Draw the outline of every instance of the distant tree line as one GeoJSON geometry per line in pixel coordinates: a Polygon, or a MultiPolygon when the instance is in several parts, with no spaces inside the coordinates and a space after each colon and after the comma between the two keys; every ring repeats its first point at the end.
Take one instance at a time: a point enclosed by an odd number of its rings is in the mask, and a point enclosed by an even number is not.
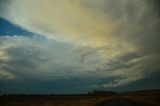
{"type": "Polygon", "coordinates": [[[109,91],[99,90],[93,90],[92,92],[88,92],[88,94],[115,94],[117,93],[113,91],[109,91]]]}

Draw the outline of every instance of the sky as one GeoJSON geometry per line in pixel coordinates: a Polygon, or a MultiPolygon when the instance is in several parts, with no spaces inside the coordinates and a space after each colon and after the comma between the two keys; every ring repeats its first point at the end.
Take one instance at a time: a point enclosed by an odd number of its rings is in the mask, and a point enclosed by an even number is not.
{"type": "Polygon", "coordinates": [[[0,0],[0,94],[14,94],[18,93],[33,94],[39,93],[39,94],[62,93],[85,93],[95,89],[121,91],[148,89],[160,89],[160,38],[159,33],[160,21],[159,0],[0,0]]]}

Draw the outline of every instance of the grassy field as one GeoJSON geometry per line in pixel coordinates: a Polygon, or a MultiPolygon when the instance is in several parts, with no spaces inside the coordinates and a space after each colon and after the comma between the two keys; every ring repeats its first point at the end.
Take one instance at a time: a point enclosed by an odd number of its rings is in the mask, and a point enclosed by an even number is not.
{"type": "Polygon", "coordinates": [[[110,99],[113,97],[111,96],[97,96],[93,95],[91,96],[11,96],[1,97],[0,102],[0,106],[93,106],[100,103],[110,99]]]}
{"type": "Polygon", "coordinates": [[[140,91],[134,92],[130,92],[122,94],[121,93],[121,97],[129,100],[133,102],[138,102],[144,104],[146,105],[144,106],[160,106],[160,90],[148,90],[146,91],[140,91]]]}
{"type": "MultiPolygon", "coordinates": [[[[144,106],[160,106],[160,90],[148,90],[146,91],[139,91],[122,93],[114,94],[110,94],[92,95],[61,95],[57,96],[37,95],[29,95],[27,96],[23,95],[1,96],[0,97],[0,106],[95,106],[102,103],[110,100],[115,97],[126,99],[126,101],[128,101],[136,105],[136,103],[139,104],[144,104],[144,106]]],[[[98,105],[99,106],[101,106],[102,105],[98,105]]]]}

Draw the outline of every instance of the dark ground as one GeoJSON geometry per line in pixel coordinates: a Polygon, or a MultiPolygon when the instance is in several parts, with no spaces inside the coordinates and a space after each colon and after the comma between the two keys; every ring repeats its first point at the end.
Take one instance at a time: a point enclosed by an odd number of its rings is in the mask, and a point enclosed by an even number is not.
{"type": "Polygon", "coordinates": [[[36,95],[12,95],[0,96],[0,106],[160,106],[160,90],[146,90],[142,91],[138,91],[121,93],[111,94],[94,94],[76,95],[36,95]]]}
{"type": "Polygon", "coordinates": [[[128,100],[121,98],[117,96],[118,97],[114,97],[114,98],[110,100],[97,105],[95,106],[146,106],[144,104],[136,103],[137,102],[132,102],[128,100]]]}

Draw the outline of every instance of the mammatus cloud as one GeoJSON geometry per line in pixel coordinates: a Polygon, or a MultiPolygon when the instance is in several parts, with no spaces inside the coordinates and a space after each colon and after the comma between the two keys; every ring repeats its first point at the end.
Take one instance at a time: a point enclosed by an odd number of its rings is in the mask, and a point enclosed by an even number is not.
{"type": "MultiPolygon", "coordinates": [[[[16,53],[14,54],[9,50],[14,48],[21,53],[26,50],[23,48],[27,45],[28,48],[38,48],[36,52],[35,49],[26,52],[30,52],[33,54],[41,54],[40,56],[34,55],[37,61],[41,61],[41,56],[47,56],[47,60],[42,62],[38,63],[30,58],[20,58],[20,60],[27,61],[26,65],[33,65],[36,70],[29,73],[36,73],[33,75],[39,75],[39,70],[44,74],[44,70],[49,70],[49,72],[45,72],[46,74],[51,73],[48,75],[62,76],[62,78],[69,75],[70,71],[76,73],[71,76],[75,76],[80,72],[83,77],[84,75],[102,78],[105,77],[117,77],[116,79],[108,83],[100,85],[95,84],[94,86],[96,87],[100,86],[105,87],[115,87],[125,85],[130,83],[147,77],[151,74],[156,72],[160,69],[159,64],[160,63],[159,58],[160,47],[159,46],[159,25],[160,27],[159,13],[156,9],[155,0],[107,0],[67,0],[47,0],[43,1],[37,0],[7,0],[7,2],[4,1],[1,7],[3,11],[2,17],[20,26],[25,29],[48,37],[49,43],[45,44],[33,40],[29,40],[20,37],[20,43],[13,46],[7,48],[11,49],[1,49],[3,53],[7,52],[12,61],[16,61],[16,65],[21,64],[17,60],[16,53]],[[50,38],[58,41],[67,43],[67,45],[72,45],[72,47],[69,47],[67,54],[64,50],[60,51],[64,47],[60,48],[58,46],[53,48],[52,40],[50,38]],[[64,52],[64,54],[58,55],[57,56],[58,52],[52,53],[58,47],[60,52],[64,52]],[[70,57],[69,62],[64,62],[65,56],[70,57]],[[46,51],[42,46],[46,45],[48,49],[46,51]],[[22,43],[23,39],[27,43],[22,43]],[[54,58],[60,56],[60,58],[56,59],[54,58]],[[30,43],[29,47],[27,42],[31,42],[30,43]],[[62,71],[52,71],[54,70],[60,70],[62,71]],[[40,68],[37,69],[38,65],[40,68]]],[[[9,41],[5,40],[2,47],[8,45],[9,41]]],[[[18,69],[19,71],[24,70],[28,73],[28,68],[25,69],[21,67],[23,69],[18,69]]],[[[15,39],[10,38],[11,40],[15,41],[15,39]]],[[[0,58],[4,57],[6,56],[0,56],[0,58]]],[[[6,63],[10,65],[12,63],[6,63]]],[[[41,75],[45,77],[45,74],[41,75]]],[[[5,55],[1,53],[0,55],[5,55]]]]}

